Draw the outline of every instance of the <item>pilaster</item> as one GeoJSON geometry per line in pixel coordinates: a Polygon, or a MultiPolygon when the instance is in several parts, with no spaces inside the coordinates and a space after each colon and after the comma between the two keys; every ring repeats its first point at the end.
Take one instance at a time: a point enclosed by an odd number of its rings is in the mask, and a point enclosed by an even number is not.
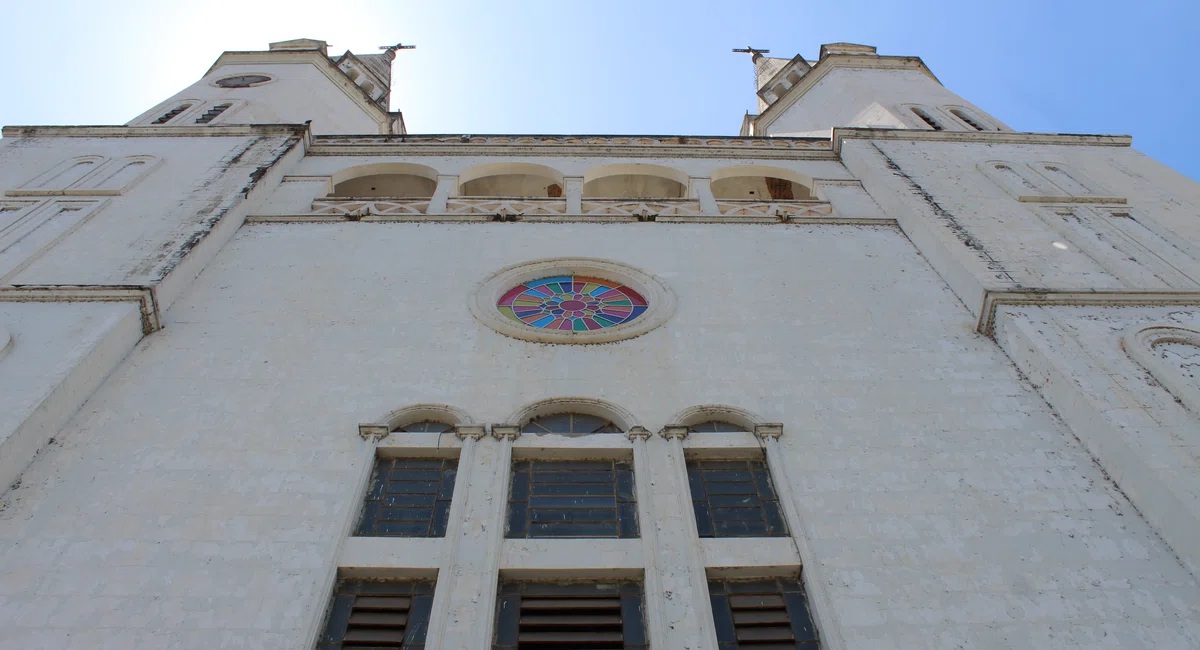
{"type": "Polygon", "coordinates": [[[458,184],[458,175],[438,175],[436,188],[427,209],[427,214],[442,214],[446,213],[448,199],[456,193],[458,184]]]}
{"type": "Polygon", "coordinates": [[[719,216],[721,213],[711,189],[711,178],[703,178],[693,177],[689,179],[689,195],[697,199],[700,203],[703,214],[710,215],[719,216]]]}
{"type": "Polygon", "coordinates": [[[566,214],[576,215],[583,213],[582,202],[582,189],[584,181],[583,177],[565,177],[564,180],[565,189],[564,193],[566,200],[566,214]]]}
{"type": "Polygon", "coordinates": [[[450,545],[438,581],[428,636],[428,650],[455,650],[459,648],[486,648],[491,646],[495,619],[495,595],[497,591],[511,460],[512,441],[521,434],[519,428],[503,425],[492,425],[492,439],[487,439],[483,427],[461,427],[455,432],[463,442],[454,499],[464,496],[462,515],[451,512],[451,520],[459,523],[447,531],[446,543],[450,545]]]}

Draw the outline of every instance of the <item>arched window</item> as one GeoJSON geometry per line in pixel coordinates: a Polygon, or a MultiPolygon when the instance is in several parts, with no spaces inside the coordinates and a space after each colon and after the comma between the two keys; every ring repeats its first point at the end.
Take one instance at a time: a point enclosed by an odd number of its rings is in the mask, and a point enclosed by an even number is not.
{"type": "Polygon", "coordinates": [[[910,107],[911,111],[931,128],[938,131],[944,130],[944,127],[927,111],[923,107],[910,107]]]}
{"type": "Polygon", "coordinates": [[[1072,172],[1064,165],[1052,163],[1043,163],[1036,166],[1047,178],[1070,196],[1087,196],[1095,193],[1091,189],[1077,178],[1077,172],[1072,172]]]}
{"type": "Polygon", "coordinates": [[[718,420],[713,420],[694,424],[688,427],[689,431],[695,433],[715,433],[738,432],[744,432],[746,429],[730,422],[718,420]]]}
{"type": "Polygon", "coordinates": [[[975,130],[980,131],[991,130],[983,124],[983,122],[964,109],[958,108],[948,108],[949,112],[975,130]]]}
{"type": "Polygon", "coordinates": [[[452,431],[455,426],[442,422],[426,420],[398,426],[392,429],[393,432],[416,433],[443,433],[452,431]]]}
{"type": "Polygon", "coordinates": [[[225,102],[211,106],[208,110],[195,120],[195,124],[207,124],[213,121],[219,115],[232,106],[232,103],[225,102]]]}
{"type": "Polygon", "coordinates": [[[191,103],[182,103],[163,114],[150,123],[153,125],[159,125],[167,123],[188,109],[194,104],[191,103]]]}
{"type": "Polygon", "coordinates": [[[19,188],[21,193],[42,194],[60,193],[84,178],[100,167],[108,158],[97,155],[91,155],[71,159],[63,162],[46,172],[36,177],[19,188]]]}
{"type": "Polygon", "coordinates": [[[522,429],[522,433],[539,434],[549,433],[560,434],[618,433],[623,433],[617,425],[601,417],[578,413],[560,413],[537,417],[529,421],[522,429]]]}

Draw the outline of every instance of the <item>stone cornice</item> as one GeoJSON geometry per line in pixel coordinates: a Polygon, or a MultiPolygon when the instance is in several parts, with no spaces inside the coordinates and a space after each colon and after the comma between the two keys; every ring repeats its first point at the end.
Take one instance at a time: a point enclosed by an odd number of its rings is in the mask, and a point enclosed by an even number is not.
{"type": "Polygon", "coordinates": [[[142,285],[16,285],[14,286],[0,286],[0,302],[138,302],[141,315],[143,333],[147,335],[163,328],[154,287],[142,285]]]}
{"type": "Polygon", "coordinates": [[[311,63],[339,88],[356,104],[371,116],[384,129],[390,124],[391,115],[386,109],[380,106],[360,87],[349,78],[328,56],[317,50],[278,50],[274,51],[225,51],[205,74],[206,77],[222,66],[239,65],[294,63],[311,63]]]}
{"type": "Polygon", "coordinates": [[[934,82],[941,83],[919,57],[887,56],[865,56],[857,54],[831,54],[821,59],[802,77],[800,81],[759,115],[754,122],[755,132],[762,132],[776,120],[814,86],[833,70],[839,68],[907,70],[916,70],[928,75],[934,82]]]}
{"type": "Polygon", "coordinates": [[[312,137],[308,124],[246,124],[240,125],[182,126],[45,126],[5,126],[0,133],[5,138],[31,137],[64,138],[118,138],[141,137],[168,138],[175,137],[254,137],[271,136],[288,137],[303,136],[306,148],[311,145],[312,137]]]}
{"type": "Polygon", "coordinates": [[[996,131],[966,131],[958,132],[915,129],[880,129],[849,127],[833,128],[832,143],[834,152],[840,157],[843,142],[848,139],[925,141],[996,144],[1019,144],[1085,146],[1104,146],[1127,147],[1132,145],[1132,136],[1124,135],[1065,134],[996,131]]]}
{"type": "Polygon", "coordinates": [[[412,156],[423,155],[506,156],[523,155],[543,157],[554,156],[609,156],[630,158],[649,157],[679,157],[834,160],[828,138],[767,138],[720,136],[554,135],[477,135],[431,134],[427,135],[383,136],[316,136],[310,155],[335,156],[412,156]]]}
{"type": "Polygon", "coordinates": [[[999,307],[1004,305],[1055,306],[1174,306],[1189,305],[1200,306],[1200,291],[1169,290],[1153,291],[1118,290],[1076,290],[1031,289],[1027,290],[986,290],[984,297],[976,330],[987,336],[993,336],[996,316],[999,307]]]}

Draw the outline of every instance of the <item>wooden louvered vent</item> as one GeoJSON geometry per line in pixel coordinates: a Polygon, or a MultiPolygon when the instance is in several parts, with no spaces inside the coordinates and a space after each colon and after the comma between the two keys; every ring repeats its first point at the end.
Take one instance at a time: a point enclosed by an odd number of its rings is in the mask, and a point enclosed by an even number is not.
{"type": "Polygon", "coordinates": [[[366,646],[388,648],[403,648],[412,600],[410,595],[395,595],[393,596],[360,596],[355,600],[343,642],[344,647],[366,646]]]}
{"type": "Polygon", "coordinates": [[[501,586],[495,650],[643,650],[647,647],[643,620],[641,588],[637,583],[576,583],[558,584],[536,583],[507,583],[501,586]]]}
{"type": "Polygon", "coordinates": [[[519,626],[519,648],[579,647],[620,649],[624,648],[622,628],[621,605],[619,597],[529,597],[522,599],[519,626]]]}
{"type": "Polygon", "coordinates": [[[815,650],[819,647],[817,634],[809,615],[802,585],[797,580],[781,579],[751,581],[710,581],[709,586],[719,646],[723,650],[775,650],[804,648],[815,650]]]}
{"type": "Polygon", "coordinates": [[[415,650],[424,647],[432,598],[432,585],[427,583],[396,581],[344,581],[336,594],[325,635],[318,646],[318,650],[347,649],[394,649],[415,650]]]}

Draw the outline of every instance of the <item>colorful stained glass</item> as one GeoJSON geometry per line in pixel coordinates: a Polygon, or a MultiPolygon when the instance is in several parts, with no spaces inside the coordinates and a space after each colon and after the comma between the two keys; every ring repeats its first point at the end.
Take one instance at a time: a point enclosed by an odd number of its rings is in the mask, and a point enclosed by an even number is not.
{"type": "Polygon", "coordinates": [[[582,276],[554,276],[526,282],[511,289],[496,304],[502,314],[513,320],[536,328],[569,331],[591,331],[619,325],[635,319],[647,310],[647,302],[638,292],[617,282],[582,276]]]}

